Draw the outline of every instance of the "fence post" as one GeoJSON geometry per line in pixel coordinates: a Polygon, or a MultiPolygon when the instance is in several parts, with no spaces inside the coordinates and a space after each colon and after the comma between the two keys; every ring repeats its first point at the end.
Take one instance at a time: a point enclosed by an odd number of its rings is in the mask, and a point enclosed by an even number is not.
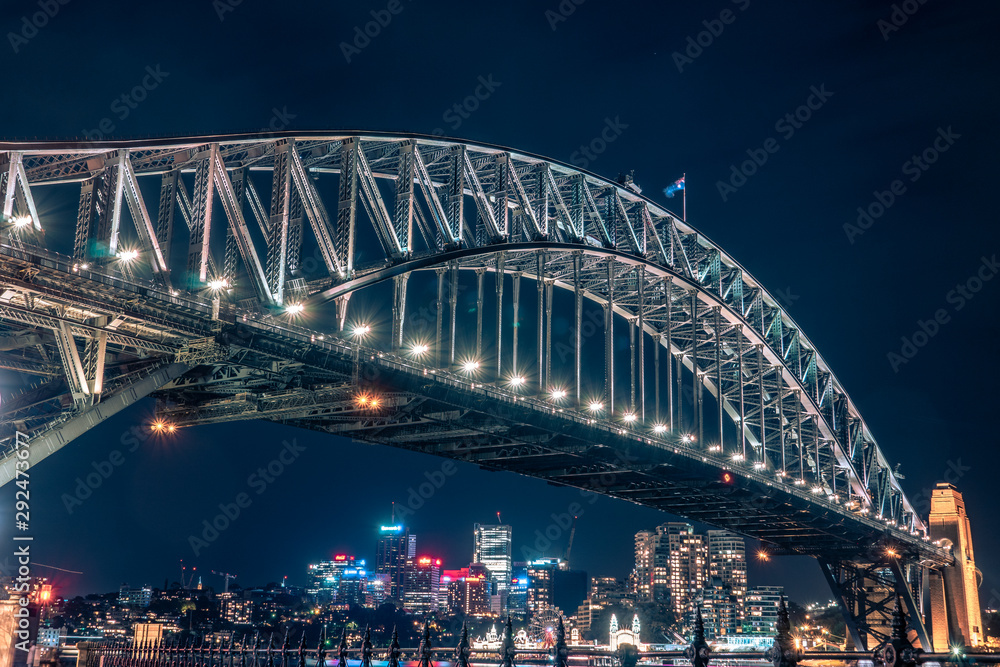
{"type": "Polygon", "coordinates": [[[515,667],[516,648],[514,643],[511,616],[508,614],[507,620],[505,625],[501,648],[501,667],[515,667]]]}
{"type": "Polygon", "coordinates": [[[371,637],[370,626],[366,626],[364,638],[362,644],[361,663],[361,667],[372,667],[373,647],[371,637]]]}
{"type": "Polygon", "coordinates": [[[562,615],[560,615],[555,646],[555,667],[568,667],[568,648],[566,642],[564,621],[562,615]]]}
{"type": "Polygon", "coordinates": [[[342,631],[341,640],[338,649],[338,667],[347,667],[347,652],[346,625],[342,631]]]}
{"type": "Polygon", "coordinates": [[[799,657],[794,641],[790,633],[791,627],[784,596],[780,597],[778,616],[776,623],[776,636],[771,648],[765,654],[767,659],[776,667],[796,667],[799,657]]]}
{"type": "Polygon", "coordinates": [[[711,647],[706,643],[704,632],[704,624],[700,606],[696,608],[695,626],[692,638],[692,643],[685,650],[685,655],[691,662],[693,667],[707,667],[711,651],[711,647]]]}
{"type": "Polygon", "coordinates": [[[398,639],[398,634],[396,626],[394,626],[391,640],[389,648],[387,661],[388,661],[387,667],[399,667],[401,651],[398,639]]]}
{"type": "Polygon", "coordinates": [[[429,626],[425,620],[422,640],[421,641],[419,649],[419,667],[432,667],[432,663],[433,657],[429,626]]]}
{"type": "MultiPolygon", "coordinates": [[[[455,661],[458,667],[470,667],[470,660],[471,650],[468,635],[467,623],[463,622],[462,634],[457,648],[455,654],[455,661]]],[[[389,667],[393,667],[391,664],[389,667]]]]}

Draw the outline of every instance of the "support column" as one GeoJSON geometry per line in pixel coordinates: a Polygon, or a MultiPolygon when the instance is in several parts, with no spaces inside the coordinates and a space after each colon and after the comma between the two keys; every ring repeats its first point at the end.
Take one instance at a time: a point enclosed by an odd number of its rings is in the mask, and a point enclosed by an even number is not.
{"type": "Polygon", "coordinates": [[[644,326],[645,322],[644,318],[645,302],[645,270],[644,266],[640,266],[638,270],[638,301],[639,299],[637,326],[638,330],[638,392],[639,396],[638,411],[638,417],[643,423],[645,420],[645,387],[644,326]]]}
{"type": "Polygon", "coordinates": [[[667,425],[672,432],[680,429],[680,423],[674,421],[673,365],[672,348],[673,344],[672,335],[673,302],[671,293],[672,283],[669,277],[664,280],[664,287],[666,294],[666,318],[667,324],[666,329],[667,375],[666,381],[667,389],[668,417],[667,425]]]}
{"type": "Polygon", "coordinates": [[[449,365],[455,365],[457,325],[458,270],[457,262],[452,262],[450,268],[449,300],[450,312],[450,334],[449,365]]]}
{"type": "MultiPolygon", "coordinates": [[[[744,342],[742,332],[743,324],[736,324],[738,367],[739,395],[739,427],[740,449],[745,461],[747,455],[746,446],[745,413],[744,379],[743,362],[743,348],[744,342]]],[[[763,463],[763,450],[761,450],[761,457],[760,459],[763,463]]]]}
{"type": "Polygon", "coordinates": [[[698,344],[698,319],[697,315],[698,301],[696,292],[691,292],[692,334],[692,388],[693,410],[693,421],[694,427],[697,433],[699,447],[703,441],[702,427],[703,423],[700,400],[701,396],[700,389],[700,381],[698,365],[698,356],[697,352],[698,344]]]}
{"type": "Polygon", "coordinates": [[[496,313],[496,324],[497,328],[496,339],[496,375],[495,380],[498,385],[502,380],[502,312],[504,277],[504,269],[505,255],[503,251],[497,254],[496,267],[496,288],[497,292],[496,313]]]}
{"type": "Polygon", "coordinates": [[[444,279],[447,269],[442,267],[434,269],[437,276],[436,322],[436,329],[434,351],[435,366],[440,368],[442,360],[442,344],[443,322],[444,290],[444,279]]]}
{"type": "Polygon", "coordinates": [[[759,403],[760,439],[762,456],[766,457],[766,437],[765,414],[764,370],[763,345],[756,345],[757,359],[757,371],[759,398],[759,403]]]}
{"type": "Polygon", "coordinates": [[[537,308],[537,380],[538,384],[537,391],[538,395],[541,396],[545,386],[546,380],[544,372],[544,295],[544,252],[537,252],[536,257],[537,308]]]}
{"type": "Polygon", "coordinates": [[[513,292],[512,296],[513,312],[512,364],[512,377],[518,377],[519,373],[517,364],[518,344],[519,316],[519,299],[521,272],[516,270],[513,274],[513,292]]]}
{"type": "Polygon", "coordinates": [[[656,424],[660,424],[660,348],[662,344],[662,334],[657,333],[654,338],[654,419],[656,424]]]}
{"type": "Polygon", "coordinates": [[[575,311],[575,331],[574,336],[575,360],[575,381],[577,408],[582,407],[583,403],[581,381],[582,351],[582,313],[583,297],[581,283],[581,272],[582,254],[576,250],[573,257],[573,268],[575,311]]]}
{"type": "Polygon", "coordinates": [[[545,286],[546,308],[546,319],[545,362],[544,366],[545,370],[545,385],[543,389],[546,391],[553,389],[552,384],[551,367],[552,361],[551,357],[552,345],[552,324],[553,302],[553,294],[554,282],[551,280],[546,280],[545,286]]]}
{"type": "Polygon", "coordinates": [[[627,318],[627,322],[629,334],[630,364],[629,400],[628,411],[634,414],[636,411],[636,390],[637,378],[636,355],[636,327],[632,318],[627,318]]]}
{"type": "Polygon", "coordinates": [[[714,306],[715,352],[716,377],[717,393],[718,431],[719,437],[719,451],[724,453],[724,435],[723,431],[724,421],[724,400],[722,384],[721,353],[722,341],[721,318],[721,306],[714,306]]]}
{"type": "Polygon", "coordinates": [[[607,403],[607,413],[609,417],[614,415],[614,384],[613,327],[614,281],[614,259],[610,257],[607,261],[607,301],[605,305],[605,397],[607,403]]]}
{"type": "Polygon", "coordinates": [[[484,297],[484,278],[486,269],[482,267],[475,269],[477,280],[477,323],[475,357],[476,361],[481,362],[482,358],[483,311],[484,297]]]}
{"type": "Polygon", "coordinates": [[[393,351],[398,353],[402,347],[403,343],[405,312],[406,290],[410,273],[406,273],[395,277],[394,282],[393,321],[392,345],[393,351]]]}

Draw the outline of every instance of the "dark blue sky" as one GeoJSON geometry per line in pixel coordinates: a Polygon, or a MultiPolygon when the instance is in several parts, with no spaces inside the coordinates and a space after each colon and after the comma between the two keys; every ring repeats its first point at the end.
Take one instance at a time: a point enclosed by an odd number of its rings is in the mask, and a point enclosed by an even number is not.
{"type": "MultiPolygon", "coordinates": [[[[992,190],[998,178],[997,6],[986,2],[821,2],[561,2],[574,11],[556,22],[559,2],[400,2],[398,14],[348,62],[341,45],[388,2],[325,3],[212,0],[166,3],[68,2],[34,35],[22,20],[40,10],[37,2],[13,0],[0,9],[4,39],[0,58],[10,81],[0,131],[6,137],[72,137],[113,125],[113,137],[241,131],[285,124],[285,129],[359,129],[434,132],[503,145],[582,165],[579,150],[612,121],[621,132],[586,168],[611,178],[628,169],[652,197],[686,171],[690,220],[780,297],[848,390],[890,461],[903,461],[904,487],[914,496],[954,470],[968,502],[987,602],[999,579],[1000,524],[991,508],[995,455],[1000,279],[960,303],[948,294],[1000,250],[992,190]],[[888,359],[941,308],[949,319],[904,365],[888,359]],[[895,201],[865,229],[844,230],[897,180],[895,201]],[[485,78],[494,89],[466,119],[448,111],[475,91],[485,78]],[[115,100],[145,79],[151,88],[134,109],[115,100]],[[911,162],[941,136],[944,150],[925,170],[911,162]],[[731,171],[753,155],[768,159],[741,184],[731,171]],[[814,106],[805,122],[782,120],[810,100],[814,106]]],[[[342,549],[374,556],[374,527],[443,461],[257,423],[188,430],[171,440],[128,452],[119,437],[153,410],[146,403],[91,432],[35,470],[32,514],[37,531],[37,561],[85,573],[57,577],[73,593],[176,578],[178,559],[239,574],[243,584],[301,577],[306,562],[342,549]],[[186,539],[294,437],[306,450],[217,540],[195,557],[186,539]],[[93,496],[69,515],[61,498],[89,468],[121,449],[124,461],[93,496]]],[[[410,521],[424,550],[460,566],[471,553],[471,523],[490,520],[498,509],[515,528],[515,545],[530,544],[577,495],[530,480],[461,467],[410,521]]],[[[626,574],[632,553],[632,534],[664,517],[648,510],[601,499],[580,518],[573,561],[593,574],[626,574]]],[[[825,594],[814,562],[797,559],[751,573],[754,583],[786,583],[799,600],[825,594]]],[[[5,376],[0,391],[16,389],[19,379],[5,376]]]]}

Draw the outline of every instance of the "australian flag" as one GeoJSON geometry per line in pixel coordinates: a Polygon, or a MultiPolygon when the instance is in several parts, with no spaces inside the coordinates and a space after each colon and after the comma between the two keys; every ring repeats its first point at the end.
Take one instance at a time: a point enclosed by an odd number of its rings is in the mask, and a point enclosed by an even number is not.
{"type": "Polygon", "coordinates": [[[682,177],[663,190],[667,198],[673,198],[676,192],[681,191],[685,189],[685,179],[686,178],[682,177]]]}

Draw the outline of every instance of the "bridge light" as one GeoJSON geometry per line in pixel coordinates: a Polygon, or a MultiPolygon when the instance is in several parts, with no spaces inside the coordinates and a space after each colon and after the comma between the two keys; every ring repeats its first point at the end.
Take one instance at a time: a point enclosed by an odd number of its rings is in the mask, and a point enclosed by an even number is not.
{"type": "Polygon", "coordinates": [[[22,228],[28,226],[32,221],[31,217],[27,215],[23,215],[12,218],[13,225],[17,228],[22,228]]]}
{"type": "Polygon", "coordinates": [[[667,428],[666,425],[662,424],[655,424],[653,428],[653,431],[658,434],[662,434],[662,433],[666,432],[667,428]]]}
{"type": "Polygon", "coordinates": [[[516,387],[524,385],[526,381],[523,376],[515,376],[509,379],[509,383],[511,386],[516,387]]]}
{"type": "Polygon", "coordinates": [[[371,330],[370,326],[366,325],[358,325],[352,330],[352,335],[359,338],[364,336],[368,334],[371,330]]]}
{"type": "Polygon", "coordinates": [[[757,559],[762,562],[769,562],[770,556],[766,550],[761,549],[757,551],[757,559]]]}
{"type": "Polygon", "coordinates": [[[285,309],[287,314],[292,315],[296,315],[301,314],[304,310],[304,305],[300,303],[290,304],[285,309]]]}
{"type": "Polygon", "coordinates": [[[694,435],[690,434],[684,434],[681,439],[683,443],[691,443],[695,441],[695,439],[694,435]]]}
{"type": "Polygon", "coordinates": [[[120,260],[127,263],[133,261],[137,259],[139,254],[137,250],[123,250],[117,253],[117,258],[120,260]]]}
{"type": "Polygon", "coordinates": [[[818,494],[822,492],[823,490],[821,486],[816,486],[812,487],[811,492],[814,494],[818,494]]]}
{"type": "Polygon", "coordinates": [[[603,403],[596,401],[590,403],[588,407],[591,412],[598,412],[604,409],[603,403]]]}
{"type": "Polygon", "coordinates": [[[740,462],[744,460],[744,456],[742,454],[736,453],[731,456],[731,460],[735,462],[740,462]]]}
{"type": "Polygon", "coordinates": [[[624,421],[631,423],[637,421],[637,415],[633,412],[626,412],[623,416],[624,421]]]}
{"type": "Polygon", "coordinates": [[[766,468],[766,464],[762,461],[758,461],[754,463],[754,469],[757,470],[762,470],[766,468]]]}
{"type": "Polygon", "coordinates": [[[897,558],[898,554],[896,550],[890,547],[891,548],[886,548],[885,553],[885,555],[889,558],[897,558]]]}
{"type": "Polygon", "coordinates": [[[151,426],[152,430],[156,432],[162,432],[166,427],[165,423],[161,421],[154,421],[151,426]]]}
{"type": "Polygon", "coordinates": [[[411,353],[415,356],[421,356],[429,351],[429,346],[425,344],[417,344],[411,349],[411,353]]]}
{"type": "Polygon", "coordinates": [[[567,396],[567,390],[557,389],[551,392],[551,397],[556,400],[562,399],[567,396]]]}
{"type": "Polygon", "coordinates": [[[171,433],[175,432],[177,427],[173,424],[168,424],[166,428],[167,428],[167,432],[171,433]]]}
{"type": "Polygon", "coordinates": [[[469,360],[464,362],[462,366],[463,371],[470,374],[474,372],[479,369],[480,365],[478,361],[473,360],[469,360]]]}
{"type": "Polygon", "coordinates": [[[723,471],[720,477],[720,479],[723,483],[728,485],[734,483],[735,477],[732,472],[727,471],[723,471]]]}
{"type": "Polygon", "coordinates": [[[208,287],[214,291],[218,291],[227,288],[229,285],[228,280],[224,278],[220,279],[216,278],[208,282],[208,287]]]}

